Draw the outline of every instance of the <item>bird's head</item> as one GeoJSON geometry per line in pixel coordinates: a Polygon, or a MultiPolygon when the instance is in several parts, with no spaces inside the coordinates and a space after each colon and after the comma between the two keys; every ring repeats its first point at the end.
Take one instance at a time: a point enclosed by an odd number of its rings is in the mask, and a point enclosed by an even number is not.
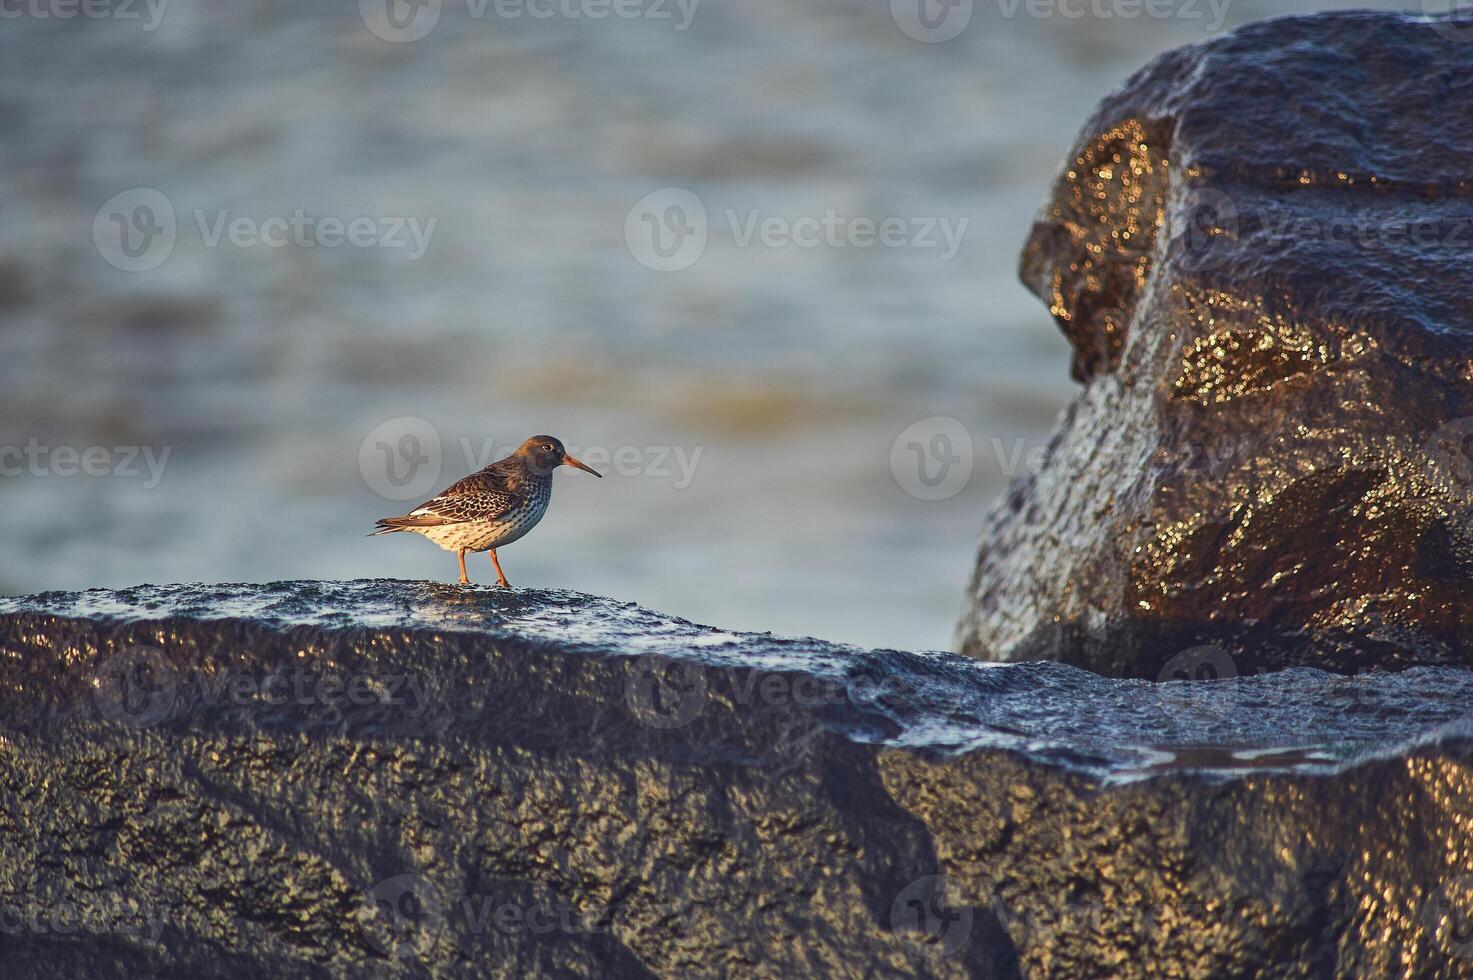
{"type": "Polygon", "coordinates": [[[539,435],[528,439],[518,449],[514,455],[525,460],[534,471],[542,475],[550,474],[558,465],[569,465],[585,471],[601,478],[601,474],[569,454],[560,440],[553,436],[539,435]]]}

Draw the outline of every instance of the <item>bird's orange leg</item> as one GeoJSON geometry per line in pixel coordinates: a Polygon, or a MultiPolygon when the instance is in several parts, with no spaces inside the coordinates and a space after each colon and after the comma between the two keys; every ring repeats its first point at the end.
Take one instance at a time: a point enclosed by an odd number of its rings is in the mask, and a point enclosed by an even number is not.
{"type": "Polygon", "coordinates": [[[502,570],[495,549],[489,549],[490,558],[496,570],[498,577],[498,585],[501,587],[509,587],[509,583],[502,570]]]}
{"type": "Polygon", "coordinates": [[[460,575],[459,584],[469,584],[469,579],[467,573],[465,562],[465,549],[461,547],[458,551],[458,555],[460,575]]]}

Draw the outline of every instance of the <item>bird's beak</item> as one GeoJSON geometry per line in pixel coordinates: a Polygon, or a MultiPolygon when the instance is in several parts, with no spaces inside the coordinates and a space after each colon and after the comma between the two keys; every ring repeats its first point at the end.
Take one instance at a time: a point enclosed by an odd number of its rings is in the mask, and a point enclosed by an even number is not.
{"type": "Polygon", "coordinates": [[[601,478],[601,474],[579,460],[569,454],[565,454],[561,462],[564,464],[569,465],[589,473],[597,477],[601,478]]]}

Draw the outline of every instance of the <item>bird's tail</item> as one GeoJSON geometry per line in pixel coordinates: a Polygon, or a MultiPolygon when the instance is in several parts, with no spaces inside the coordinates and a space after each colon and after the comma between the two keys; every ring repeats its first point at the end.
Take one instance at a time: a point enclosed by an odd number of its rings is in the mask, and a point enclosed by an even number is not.
{"type": "Polygon", "coordinates": [[[376,520],[376,530],[366,536],[374,536],[407,530],[413,525],[406,523],[413,519],[406,517],[390,517],[376,520]]]}
{"type": "Polygon", "coordinates": [[[437,515],[407,515],[403,516],[383,518],[376,521],[376,530],[366,536],[374,536],[401,531],[410,531],[418,528],[433,527],[445,523],[445,519],[437,515]]]}

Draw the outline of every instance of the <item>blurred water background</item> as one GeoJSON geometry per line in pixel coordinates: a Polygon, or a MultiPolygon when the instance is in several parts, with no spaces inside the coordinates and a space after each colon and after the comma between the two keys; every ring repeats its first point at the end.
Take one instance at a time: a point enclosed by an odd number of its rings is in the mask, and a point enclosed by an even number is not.
{"type": "MultiPolygon", "coordinates": [[[[0,14],[0,469],[0,590],[11,593],[157,582],[396,576],[454,580],[455,557],[415,537],[365,538],[376,517],[405,512],[415,500],[386,499],[431,478],[437,490],[535,433],[553,433],[611,473],[603,481],[565,470],[545,524],[501,556],[513,583],[599,592],[719,626],[808,634],[873,646],[947,648],[982,514],[1045,437],[1072,391],[1066,347],[1042,305],[1016,282],[1016,255],[1053,174],[1096,101],[1154,54],[1264,16],[1331,8],[1333,3],[1173,0],[1163,18],[1128,0],[976,1],[963,31],[941,44],[918,40],[947,8],[910,21],[900,0],[489,0],[402,6],[281,0],[98,0],[92,15],[61,17],[66,0],[13,0],[0,14]],[[892,444],[912,425],[936,415],[958,420],[973,444],[971,477],[942,501],[892,469],[892,444]],[[673,272],[649,269],[625,234],[670,215],[664,198],[650,220],[631,208],[663,187],[690,191],[708,214],[705,251],[673,272]],[[909,245],[784,244],[782,230],[826,217],[902,220],[909,245]],[[172,236],[139,237],[164,228],[159,196],[173,209],[172,236]],[[740,240],[754,221],[777,220],[772,234],[740,240]],[[354,244],[332,225],[368,218],[354,244]],[[938,228],[966,225],[952,256],[938,228]],[[300,234],[263,224],[296,216],[300,234]]],[[[494,582],[489,562],[477,555],[472,577],[494,582]]]]}

